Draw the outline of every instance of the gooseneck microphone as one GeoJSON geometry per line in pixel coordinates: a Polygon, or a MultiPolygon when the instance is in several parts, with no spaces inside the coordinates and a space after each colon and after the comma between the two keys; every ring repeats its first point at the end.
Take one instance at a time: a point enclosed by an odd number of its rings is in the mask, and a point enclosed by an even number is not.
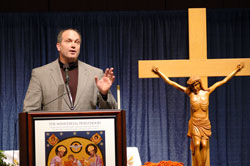
{"type": "Polygon", "coordinates": [[[64,93],[64,87],[63,86],[59,86],[58,89],[59,96],[50,101],[46,103],[41,105],[41,110],[42,110],[48,105],[51,103],[55,102],[56,101],[65,95],[69,93],[65,92],[67,93],[64,93]]]}
{"type": "Polygon", "coordinates": [[[68,64],[64,64],[63,67],[63,68],[65,72],[65,82],[66,88],[70,103],[70,109],[73,110],[74,110],[73,100],[72,97],[69,86],[69,65],[68,64]]]}

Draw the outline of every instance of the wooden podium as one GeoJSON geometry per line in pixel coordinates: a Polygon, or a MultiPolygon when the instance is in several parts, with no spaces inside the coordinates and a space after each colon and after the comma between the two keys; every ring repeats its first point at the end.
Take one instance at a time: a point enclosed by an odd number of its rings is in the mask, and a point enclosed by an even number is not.
{"type": "Polygon", "coordinates": [[[77,156],[81,160],[86,160],[89,156],[87,152],[88,150],[88,145],[95,145],[98,149],[97,153],[102,154],[103,165],[106,166],[112,165],[127,166],[126,141],[126,119],[124,110],[94,110],[92,111],[64,112],[60,111],[56,112],[44,111],[24,112],[19,114],[19,139],[20,161],[20,166],[40,166],[49,165],[53,156],[56,156],[57,152],[55,152],[56,147],[63,146],[65,156],[61,157],[62,162],[67,162],[69,154],[77,156]]]}

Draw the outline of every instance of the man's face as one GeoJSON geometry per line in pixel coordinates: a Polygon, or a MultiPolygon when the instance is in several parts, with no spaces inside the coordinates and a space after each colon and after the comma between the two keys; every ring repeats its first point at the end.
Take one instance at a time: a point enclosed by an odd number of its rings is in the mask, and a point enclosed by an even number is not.
{"type": "Polygon", "coordinates": [[[62,39],[61,43],[57,43],[57,50],[59,51],[60,57],[61,62],[65,64],[68,63],[75,62],[77,59],[79,55],[80,51],[80,47],[81,41],[80,37],[78,33],[72,30],[65,30],[62,35],[62,39]]]}
{"type": "Polygon", "coordinates": [[[94,150],[90,150],[90,152],[89,150],[90,156],[94,156],[95,152],[94,150]]]}
{"type": "Polygon", "coordinates": [[[74,161],[74,158],[71,156],[67,158],[71,161],[74,161]]]}
{"type": "Polygon", "coordinates": [[[60,158],[64,156],[64,151],[59,151],[58,153],[60,158]]]}
{"type": "Polygon", "coordinates": [[[194,93],[196,93],[196,94],[201,90],[200,83],[198,80],[197,82],[195,82],[192,86],[192,90],[193,88],[194,93]]]}

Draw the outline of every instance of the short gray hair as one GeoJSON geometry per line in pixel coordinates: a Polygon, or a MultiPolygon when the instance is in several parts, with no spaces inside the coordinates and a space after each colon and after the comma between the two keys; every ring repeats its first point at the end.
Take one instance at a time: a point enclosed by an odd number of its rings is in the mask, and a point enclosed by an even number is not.
{"type": "Polygon", "coordinates": [[[64,29],[60,30],[57,36],[57,43],[61,43],[62,39],[62,35],[65,31],[70,30],[74,31],[80,36],[80,40],[81,40],[81,36],[80,32],[76,29],[70,28],[66,29],[64,29]]]}

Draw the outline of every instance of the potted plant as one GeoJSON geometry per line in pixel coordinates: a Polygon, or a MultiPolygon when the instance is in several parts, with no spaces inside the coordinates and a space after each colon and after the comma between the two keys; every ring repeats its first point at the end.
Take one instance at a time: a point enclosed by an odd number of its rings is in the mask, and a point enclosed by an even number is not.
{"type": "Polygon", "coordinates": [[[8,164],[3,160],[8,158],[4,155],[4,154],[2,150],[0,150],[0,166],[15,166],[12,164],[8,164]]]}

